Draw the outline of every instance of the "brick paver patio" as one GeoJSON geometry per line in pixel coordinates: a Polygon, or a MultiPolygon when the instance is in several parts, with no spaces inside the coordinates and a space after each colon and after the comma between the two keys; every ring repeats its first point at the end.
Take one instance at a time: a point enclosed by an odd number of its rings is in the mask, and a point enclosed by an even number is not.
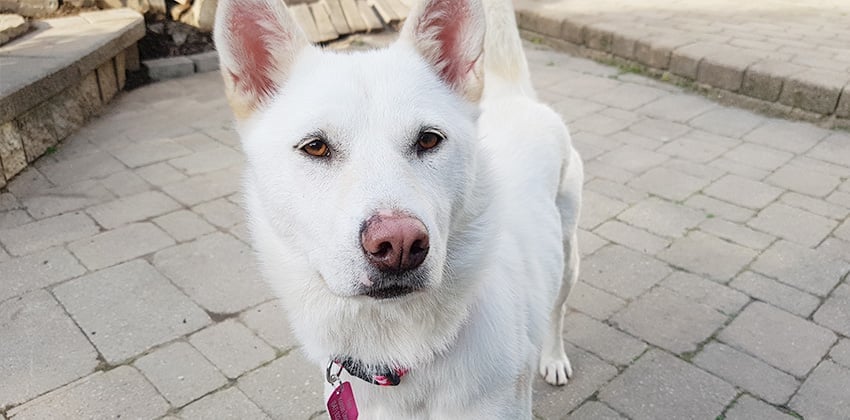
{"type": "MultiPolygon", "coordinates": [[[[564,389],[535,383],[535,415],[542,419],[667,419],[846,418],[850,410],[850,187],[850,134],[722,106],[673,86],[529,44],[531,66],[541,97],[563,115],[585,160],[587,177],[580,237],[583,265],[566,320],[567,345],[576,375],[564,389]]],[[[321,370],[303,361],[277,303],[257,274],[240,209],[239,178],[243,162],[217,72],[151,85],[120,95],[108,111],[9,183],[0,201],[0,419],[66,418],[185,419],[323,418],[321,370]]]]}

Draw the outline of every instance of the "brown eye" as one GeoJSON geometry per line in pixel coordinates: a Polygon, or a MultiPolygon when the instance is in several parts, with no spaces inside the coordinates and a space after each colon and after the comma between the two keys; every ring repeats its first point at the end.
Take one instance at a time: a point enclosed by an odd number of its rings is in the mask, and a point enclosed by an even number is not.
{"type": "Polygon", "coordinates": [[[443,141],[445,137],[441,133],[431,130],[420,133],[417,143],[417,148],[419,152],[426,151],[432,149],[437,146],[443,141]]]}
{"type": "Polygon", "coordinates": [[[323,141],[319,139],[315,139],[305,144],[302,148],[303,151],[308,154],[315,157],[325,157],[329,155],[329,148],[327,144],[323,141]]]}

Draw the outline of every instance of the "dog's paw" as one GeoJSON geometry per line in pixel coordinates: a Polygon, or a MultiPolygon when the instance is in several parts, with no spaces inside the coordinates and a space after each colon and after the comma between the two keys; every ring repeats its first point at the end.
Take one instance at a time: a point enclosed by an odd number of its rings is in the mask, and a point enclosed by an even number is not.
{"type": "Polygon", "coordinates": [[[559,357],[542,357],[539,367],[539,372],[546,382],[552,385],[562,386],[566,384],[573,373],[570,362],[566,355],[562,355],[559,357]]]}

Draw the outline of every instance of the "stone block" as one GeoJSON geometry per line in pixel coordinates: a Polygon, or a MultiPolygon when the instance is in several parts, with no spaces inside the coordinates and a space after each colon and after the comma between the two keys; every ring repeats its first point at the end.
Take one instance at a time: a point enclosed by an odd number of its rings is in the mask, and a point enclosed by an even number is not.
{"type": "Polygon", "coordinates": [[[850,212],[849,208],[820,199],[793,192],[789,192],[780,196],[780,201],[791,206],[832,219],[839,220],[843,220],[850,212]]]}
{"type": "Polygon", "coordinates": [[[0,348],[0,358],[3,362],[0,366],[0,407],[22,403],[43,393],[89,374],[94,371],[98,363],[98,354],[79,329],[49,293],[42,289],[19,297],[6,300],[0,299],[0,340],[3,344],[0,348]]]}
{"type": "Polygon", "coordinates": [[[154,219],[152,220],[156,224],[179,242],[187,241],[215,231],[216,229],[193,212],[186,210],[180,210],[154,219]]]}
{"type": "Polygon", "coordinates": [[[129,8],[143,14],[148,12],[150,9],[150,0],[95,0],[99,9],[112,9],[129,8]]]}
{"type": "Polygon", "coordinates": [[[743,165],[747,165],[767,171],[774,171],[794,157],[791,153],[752,143],[744,143],[724,154],[725,158],[743,165]]]}
{"type": "Polygon", "coordinates": [[[837,222],[802,210],[779,203],[775,203],[762,210],[755,218],[748,222],[749,226],[810,247],[815,247],[837,226],[837,222]]]}
{"type": "Polygon", "coordinates": [[[755,213],[754,211],[747,209],[722,201],[700,194],[696,194],[688,199],[685,203],[686,206],[693,208],[702,210],[708,215],[712,217],[714,216],[723,218],[730,221],[737,222],[744,222],[750,219],[755,213]]]}
{"type": "Polygon", "coordinates": [[[783,190],[758,181],[754,181],[737,175],[727,175],[702,190],[705,194],[728,202],[743,207],[758,209],[763,207],[778,198],[783,190]]]}
{"type": "Polygon", "coordinates": [[[63,186],[105,177],[111,174],[124,170],[126,168],[119,161],[104,152],[96,152],[69,159],[60,160],[43,160],[36,163],[35,165],[41,173],[55,185],[63,186]]]}
{"type": "Polygon", "coordinates": [[[715,87],[735,92],[739,90],[743,83],[744,73],[747,68],[759,59],[743,50],[735,48],[728,48],[723,51],[713,52],[709,55],[703,58],[700,62],[696,81],[715,87]]]}
{"type": "Polygon", "coordinates": [[[91,270],[97,270],[139,257],[173,245],[175,241],[150,222],[132,224],[98,234],[89,238],[71,243],[67,248],[72,252],[91,270]]]}
{"type": "Polygon", "coordinates": [[[234,379],[251,370],[269,361],[273,360],[276,356],[275,350],[256,336],[242,324],[234,320],[225,320],[224,322],[211,326],[192,335],[189,339],[190,343],[197,349],[230,379],[234,379]]]}
{"type": "Polygon", "coordinates": [[[249,399],[237,387],[232,387],[206,396],[183,408],[180,412],[180,418],[186,420],[204,420],[214,418],[224,420],[239,420],[243,419],[264,420],[271,420],[260,408],[249,399]]]}
{"type": "Polygon", "coordinates": [[[820,300],[816,297],[753,272],[745,271],[736,277],[730,284],[730,286],[742,291],[757,299],[770,303],[780,308],[797,315],[804,317],[808,317],[820,304],[820,300]]]}
{"type": "Polygon", "coordinates": [[[748,395],[742,395],[726,413],[724,417],[728,420],[772,419],[777,420],[795,420],[796,418],[777,409],[767,404],[748,395]]]}
{"type": "Polygon", "coordinates": [[[846,168],[849,166],[850,158],[850,134],[839,132],[835,132],[824,139],[808,152],[808,155],[816,159],[836,164],[846,168]]]}
{"type": "Polygon", "coordinates": [[[229,235],[221,233],[214,233],[194,241],[155,253],[153,260],[156,267],[182,289],[185,293],[211,312],[222,314],[236,313],[265,301],[271,297],[270,291],[258,273],[253,253],[246,245],[229,235]]]}
{"type": "Polygon", "coordinates": [[[710,234],[719,238],[725,239],[750,248],[756,250],[762,250],[768,247],[776,238],[772,236],[751,229],[747,227],[717,218],[711,218],[703,222],[700,226],[700,230],[710,234]]]}
{"type": "Polygon", "coordinates": [[[846,368],[829,361],[823,361],[809,376],[791,401],[789,406],[805,418],[818,419],[838,419],[850,412],[850,400],[845,395],[850,386],[850,368],[846,368]]]}
{"type": "Polygon", "coordinates": [[[749,66],[746,71],[744,77],[741,92],[746,95],[771,102],[778,101],[781,93],[783,84],[787,77],[806,71],[806,68],[786,61],[772,60],[763,60],[749,66]]]}
{"type": "Polygon", "coordinates": [[[679,237],[683,235],[690,229],[697,226],[706,218],[701,211],[652,197],[637,204],[620,214],[617,218],[632,225],[640,227],[657,234],[669,237],[679,237]]]}
{"type": "Polygon", "coordinates": [[[240,378],[238,382],[238,388],[265,412],[274,418],[308,418],[324,408],[323,393],[324,379],[321,374],[317,374],[320,370],[317,366],[307,360],[296,350],[287,355],[276,360],[240,378]],[[296,381],[280,380],[280,378],[300,378],[296,381]]]}
{"type": "Polygon", "coordinates": [[[44,188],[31,195],[25,195],[21,198],[30,214],[36,218],[41,219],[65,213],[104,202],[115,198],[110,192],[96,181],[81,181],[73,184],[44,188]]]}
{"type": "Polygon", "coordinates": [[[103,103],[108,103],[116,94],[119,89],[117,77],[113,60],[110,59],[97,67],[96,72],[101,95],[101,99],[103,103]]]}
{"type": "Polygon", "coordinates": [[[582,280],[593,286],[610,292],[622,298],[631,299],[640,295],[668,275],[672,271],[665,264],[649,256],[631,250],[618,245],[611,245],[598,251],[583,262],[582,280]]]}
{"type": "Polygon", "coordinates": [[[83,77],[80,83],[70,88],[71,94],[78,98],[78,103],[83,113],[87,119],[96,114],[102,109],[103,103],[100,96],[100,89],[98,84],[97,73],[93,71],[83,77]]]}
{"type": "Polygon", "coordinates": [[[619,328],[650,343],[679,354],[696,350],[698,344],[706,339],[725,323],[726,316],[707,306],[698,304],[666,288],[656,288],[638,298],[613,317],[611,322],[619,328]]]}
{"type": "Polygon", "coordinates": [[[279,300],[274,300],[247,310],[240,314],[240,319],[245,325],[251,329],[261,338],[268,343],[280,350],[287,351],[298,345],[284,311],[279,300]]]}
{"type": "Polygon", "coordinates": [[[175,201],[159,191],[150,191],[123,198],[87,209],[87,213],[106,229],[112,229],[128,223],[139,221],[170,212],[182,207],[175,201]]]}
{"type": "Polygon", "coordinates": [[[136,360],[133,365],[140,370],[173,406],[179,407],[197,399],[204,395],[221,387],[227,383],[227,379],[200,353],[187,343],[179,341],[158,349],[136,360]]]}
{"type": "Polygon", "coordinates": [[[604,404],[597,401],[591,401],[586,402],[570,414],[569,418],[572,420],[624,420],[625,418],[621,416],[615,411],[604,404]]]}
{"type": "Polygon", "coordinates": [[[209,316],[192,302],[173,285],[145,261],[137,260],[84,276],[57,286],[54,290],[55,295],[98,349],[107,362],[114,364],[120,363],[148,349],[196,330],[210,323],[209,316]]]}
{"type": "Polygon", "coordinates": [[[12,11],[23,16],[30,17],[42,17],[54,13],[59,7],[59,0],[19,0],[12,3],[16,3],[16,8],[12,11]]]}
{"type": "MultiPolygon", "coordinates": [[[[202,53],[187,56],[193,63],[195,73],[204,73],[217,70],[219,69],[219,59],[217,51],[210,51],[202,53]]],[[[209,0],[207,0],[208,4],[209,0]]]]}
{"type": "Polygon", "coordinates": [[[564,319],[564,338],[569,342],[591,352],[601,358],[617,365],[628,365],[637,357],[645,351],[648,345],[601,322],[579,313],[571,313],[564,319]]]}
{"type": "Polygon", "coordinates": [[[674,50],[681,45],[690,43],[692,41],[679,37],[672,37],[662,34],[658,35],[642,36],[636,43],[634,49],[634,58],[639,62],[643,64],[656,69],[665,70],[671,67],[671,58],[674,50]]]}
{"type": "Polygon", "coordinates": [[[676,271],[661,282],[662,286],[698,303],[702,304],[715,309],[720,312],[729,315],[733,315],[739,312],[750,300],[748,296],[733,289],[696,275],[680,271],[676,271]]]}
{"type": "Polygon", "coordinates": [[[164,80],[185,77],[194,74],[194,64],[189,58],[182,57],[173,57],[148,60],[143,61],[142,64],[147,68],[149,77],[154,80],[164,80]]]}
{"type": "Polygon", "coordinates": [[[224,147],[217,147],[212,149],[196,152],[186,156],[170,160],[169,164],[182,171],[190,176],[227,168],[239,165],[243,162],[243,155],[230,148],[224,147]]]}
{"type": "Polygon", "coordinates": [[[785,165],[778,169],[766,179],[767,182],[789,190],[818,197],[824,197],[834,190],[841,182],[840,178],[823,172],[812,171],[802,167],[794,165],[785,165]]]}
{"type": "Polygon", "coordinates": [[[240,175],[241,171],[232,169],[216,171],[195,176],[180,182],[175,183],[162,187],[165,192],[183,204],[191,206],[236,192],[240,189],[241,181],[240,175]]]}
{"type": "Polygon", "coordinates": [[[0,230],[0,241],[12,255],[22,255],[90,236],[98,232],[98,228],[90,218],[80,213],[70,213],[30,223],[10,229],[0,230]]]}
{"type": "Polygon", "coordinates": [[[124,50],[125,56],[125,66],[127,71],[138,71],[141,67],[139,56],[138,47],[135,42],[124,50]]]}
{"type": "Polygon", "coordinates": [[[181,16],[181,21],[197,28],[205,32],[211,32],[213,28],[218,0],[195,0],[192,4],[189,10],[181,16]]]}
{"type": "Polygon", "coordinates": [[[663,167],[656,167],[648,171],[631,181],[629,185],[640,190],[646,191],[664,198],[675,201],[682,201],[693,194],[697,192],[707,185],[710,181],[696,177],[663,167]]]}
{"type": "Polygon", "coordinates": [[[0,165],[2,165],[3,174],[6,180],[10,180],[17,174],[26,167],[27,163],[26,155],[24,151],[22,134],[13,120],[0,125],[0,165]]]}
{"type": "Polygon", "coordinates": [[[685,122],[717,106],[705,98],[690,94],[681,93],[679,94],[673,94],[662,97],[639,108],[635,112],[654,118],[662,119],[675,122],[685,122]]]}
{"type": "Polygon", "coordinates": [[[187,177],[166,163],[158,163],[142,167],[134,170],[134,172],[146,181],[153,185],[160,187],[186,179],[187,177]]]}
{"type": "Polygon", "coordinates": [[[121,366],[109,371],[95,373],[80,381],[51,392],[14,409],[10,413],[13,418],[22,420],[66,418],[131,419],[150,419],[157,418],[165,414],[169,408],[167,402],[160,396],[149,382],[133,367],[121,366]]]}
{"type": "Polygon", "coordinates": [[[755,271],[768,275],[786,284],[819,296],[826,296],[850,269],[850,263],[793,243],[783,240],[775,243],[754,262],[750,268],[755,271]]]}
{"type": "Polygon", "coordinates": [[[630,145],[625,145],[609,152],[599,157],[598,160],[603,163],[624,169],[634,173],[640,173],[652,168],[670,158],[665,155],[638,147],[630,145]]]}
{"type": "Polygon", "coordinates": [[[607,23],[603,22],[601,23],[591,23],[585,26],[584,31],[584,42],[586,47],[599,51],[610,52],[613,41],[613,34],[616,32],[617,28],[607,23]]]}
{"type": "Polygon", "coordinates": [[[636,108],[667,94],[668,93],[653,87],[632,84],[623,84],[595,95],[589,97],[590,100],[620,109],[631,110],[636,108]]]}
{"type": "Polygon", "coordinates": [[[0,272],[4,273],[0,281],[0,302],[12,297],[22,295],[30,291],[48,286],[81,275],[87,271],[80,265],[73,256],[62,248],[58,247],[0,263],[0,272]]]}
{"type": "Polygon", "coordinates": [[[693,359],[694,364],[773,404],[781,405],[786,403],[794,393],[800,384],[795,378],[768,365],[762,361],[723,344],[715,342],[710,342],[693,359]]]}
{"type": "Polygon", "coordinates": [[[127,71],[126,64],[126,50],[123,50],[115,56],[113,60],[115,69],[117,86],[118,90],[122,90],[125,86],[126,82],[126,75],[127,71]]]}
{"type": "Polygon", "coordinates": [[[839,97],[850,76],[845,73],[816,69],[811,69],[788,76],[783,86],[779,101],[786,105],[825,115],[832,114],[836,109],[839,97]]]}
{"type": "MultiPolygon", "coordinates": [[[[13,14],[2,14],[0,17],[0,46],[24,34],[29,30],[30,26],[29,22],[27,21],[21,16],[13,14]]],[[[0,5],[0,9],[4,9],[4,5],[0,5]]]]}
{"type": "MultiPolygon", "coordinates": [[[[129,167],[134,168],[147,165],[161,161],[191,154],[191,150],[169,139],[159,139],[148,141],[133,143],[125,147],[109,151],[114,156],[129,167]]],[[[151,182],[155,185],[158,183],[151,182]]]]}
{"type": "Polygon", "coordinates": [[[755,302],[750,305],[720,333],[719,340],[753,355],[775,367],[798,377],[804,377],[823,358],[837,339],[834,333],[813,323],[761,302],[755,302]]]}
{"type": "Polygon", "coordinates": [[[850,369],[850,339],[842,339],[830,352],[830,358],[834,361],[850,369]]]}
{"type": "Polygon", "coordinates": [[[45,118],[46,115],[51,115],[49,103],[45,102],[35,108],[18,117],[17,121],[23,141],[24,150],[27,158],[27,162],[32,162],[58,143],[58,140],[52,126],[52,118],[45,118]]]}
{"type": "Polygon", "coordinates": [[[850,285],[846,284],[841,284],[833,290],[831,294],[813,316],[814,321],[835,331],[846,336],[850,336],[850,285]]]}
{"type": "Polygon", "coordinates": [[[732,401],[737,393],[733,386],[677,358],[658,350],[651,350],[602,389],[598,399],[609,405],[619,412],[636,419],[690,418],[713,419],[721,414],[728,403],[732,401]]]}
{"type": "Polygon", "coordinates": [[[533,407],[533,412],[535,416],[543,418],[558,418],[564,414],[573,410],[589,397],[598,391],[600,387],[617,375],[617,368],[589,353],[576,348],[568,343],[565,343],[565,349],[570,359],[574,372],[583,372],[583,374],[574,376],[569,382],[571,393],[562,392],[563,388],[552,386],[543,381],[539,375],[535,374],[532,387],[534,396],[533,407]]]}

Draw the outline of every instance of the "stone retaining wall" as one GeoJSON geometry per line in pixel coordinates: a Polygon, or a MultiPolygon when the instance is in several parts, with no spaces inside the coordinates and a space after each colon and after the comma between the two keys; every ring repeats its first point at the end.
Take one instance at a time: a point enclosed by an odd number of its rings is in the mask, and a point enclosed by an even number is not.
{"type": "Polygon", "coordinates": [[[0,48],[0,57],[4,62],[3,79],[0,83],[0,188],[4,187],[10,179],[43,154],[48,153],[63,139],[81,127],[88,119],[97,114],[125,85],[127,68],[139,68],[136,41],[144,35],[144,27],[141,15],[125,9],[89,13],[73,17],[40,21],[38,31],[0,48]]]}

